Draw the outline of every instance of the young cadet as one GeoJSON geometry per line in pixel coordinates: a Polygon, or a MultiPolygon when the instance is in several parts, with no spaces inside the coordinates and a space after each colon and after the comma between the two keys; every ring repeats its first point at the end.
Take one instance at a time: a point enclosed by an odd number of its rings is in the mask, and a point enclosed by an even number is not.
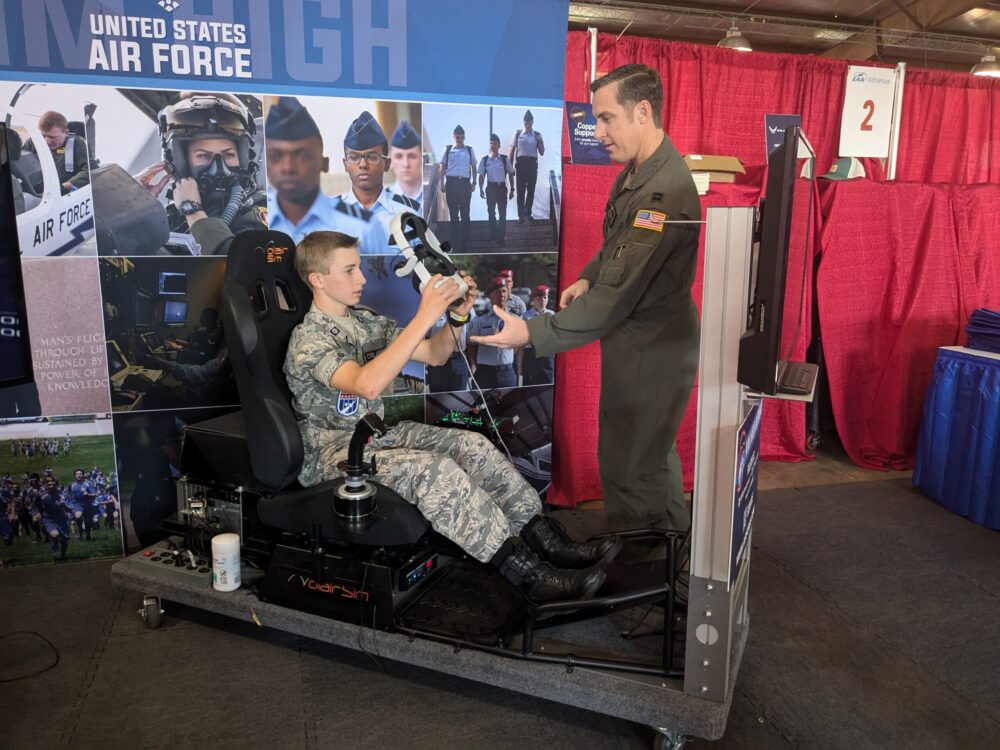
{"type": "Polygon", "coordinates": [[[359,251],[363,254],[388,254],[388,233],[383,224],[362,208],[345,203],[339,197],[325,195],[321,189],[321,175],[329,171],[329,158],[323,155],[323,141],[318,127],[306,108],[295,97],[280,97],[269,109],[265,125],[266,137],[267,200],[270,229],[287,233],[297,244],[309,233],[318,229],[342,232],[359,238],[359,251]]]}
{"type": "MultiPolygon", "coordinates": [[[[554,355],[542,356],[537,356],[532,345],[528,342],[523,349],[522,362],[523,385],[539,385],[550,384],[554,382],[554,355]]],[[[528,321],[540,315],[555,315],[554,311],[548,308],[550,287],[546,285],[537,285],[530,295],[532,307],[521,315],[523,320],[528,321]]]]}
{"type": "Polygon", "coordinates": [[[523,116],[523,129],[517,131],[512,140],[510,150],[510,159],[514,162],[516,173],[518,219],[521,224],[525,219],[533,220],[532,211],[534,200],[534,193],[538,171],[538,157],[544,154],[545,148],[541,134],[533,130],[533,116],[529,108],[523,116]]]}
{"type": "Polygon", "coordinates": [[[496,134],[491,134],[490,141],[489,154],[482,158],[479,167],[479,186],[480,198],[486,198],[489,218],[491,238],[500,247],[505,247],[507,201],[514,196],[514,169],[506,154],[499,154],[500,140],[496,134]],[[496,213],[499,212],[499,226],[497,222],[496,213]],[[506,189],[509,181],[509,195],[506,189]]]}
{"type": "Polygon", "coordinates": [[[423,202],[423,173],[422,142],[420,136],[407,120],[403,120],[394,131],[390,143],[390,163],[397,180],[394,193],[399,193],[415,201],[419,210],[423,202]]]}
{"type": "Polygon", "coordinates": [[[343,163],[351,182],[351,188],[340,197],[348,206],[355,206],[371,212],[376,219],[382,222],[388,233],[392,216],[405,211],[419,212],[419,203],[401,193],[396,193],[384,186],[384,176],[390,165],[386,135],[377,121],[368,111],[364,111],[350,125],[344,140],[344,156],[343,163]]]}
{"type": "Polygon", "coordinates": [[[446,146],[439,167],[441,192],[445,193],[449,212],[450,240],[454,250],[465,250],[471,234],[470,206],[477,173],[475,156],[471,147],[465,145],[465,131],[461,125],[456,125],[453,132],[454,145],[446,146]]]}
{"type": "MultiPolygon", "coordinates": [[[[518,384],[514,366],[515,354],[513,350],[489,345],[469,343],[468,348],[468,357],[471,363],[475,365],[475,377],[480,388],[484,389],[516,387],[518,384]]],[[[470,337],[488,336],[502,329],[504,323],[495,310],[499,309],[509,312],[510,287],[505,277],[498,276],[487,285],[485,292],[491,303],[491,309],[475,318],[469,326],[468,332],[470,337]]]]}
{"type": "MultiPolygon", "coordinates": [[[[455,344],[454,328],[463,326],[478,294],[472,277],[463,276],[470,287],[463,299],[454,280],[435,275],[426,287],[413,320],[401,329],[390,319],[358,306],[365,283],[354,238],[335,232],[313,232],[300,243],[295,254],[295,269],[313,291],[313,303],[302,323],[292,333],[284,367],[303,439],[305,457],[299,480],[305,487],[338,476],[337,462],[345,458],[356,421],[366,413],[384,414],[381,396],[409,360],[438,366],[447,361],[455,344]],[[445,313],[452,323],[426,339],[426,334],[445,313]]],[[[542,505],[536,492],[484,435],[404,421],[371,442],[378,456],[380,482],[417,506],[435,530],[455,543],[474,559],[494,564],[504,576],[538,600],[592,596],[605,577],[596,564],[609,559],[621,548],[620,540],[579,543],[570,541],[558,525],[539,515],[542,505]]]]}
{"type": "Polygon", "coordinates": [[[700,224],[694,223],[702,218],[699,199],[688,169],[660,125],[662,87],[657,73],[644,65],[625,65],[591,84],[597,131],[614,161],[625,164],[612,189],[603,226],[604,243],[573,284],[562,292],[558,314],[538,316],[526,322],[500,311],[505,327],[499,334],[470,342],[514,347],[532,343],[537,356],[547,356],[601,339],[601,385],[598,452],[606,512],[614,521],[659,523],[674,529],[687,529],[691,513],[684,501],[680,461],[674,443],[693,385],[698,361],[699,321],[690,290],[695,275],[700,224]]]}

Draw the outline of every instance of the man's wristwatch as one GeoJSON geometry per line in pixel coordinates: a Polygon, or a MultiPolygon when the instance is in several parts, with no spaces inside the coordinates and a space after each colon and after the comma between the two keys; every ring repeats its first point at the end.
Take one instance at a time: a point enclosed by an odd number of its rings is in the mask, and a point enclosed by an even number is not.
{"type": "Polygon", "coordinates": [[[178,206],[178,210],[181,215],[188,216],[192,214],[204,210],[201,204],[192,200],[182,200],[178,206]]]}

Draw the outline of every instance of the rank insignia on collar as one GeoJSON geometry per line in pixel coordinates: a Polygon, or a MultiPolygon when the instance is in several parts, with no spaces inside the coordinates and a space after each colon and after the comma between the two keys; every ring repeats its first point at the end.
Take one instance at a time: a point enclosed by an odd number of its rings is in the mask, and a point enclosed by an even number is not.
{"type": "Polygon", "coordinates": [[[649,229],[658,232],[662,232],[663,225],[667,220],[667,214],[658,211],[646,210],[639,210],[633,222],[633,227],[649,229]]]}

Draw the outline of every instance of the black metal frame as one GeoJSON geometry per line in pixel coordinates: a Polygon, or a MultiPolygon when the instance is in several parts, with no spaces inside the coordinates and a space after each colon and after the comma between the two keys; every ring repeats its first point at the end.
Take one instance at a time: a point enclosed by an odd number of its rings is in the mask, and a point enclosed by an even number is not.
{"type": "MultiPolygon", "coordinates": [[[[676,581],[685,550],[690,547],[690,533],[656,529],[639,529],[616,533],[624,539],[665,539],[667,544],[665,581],[662,585],[625,593],[586,600],[558,601],[529,607],[526,617],[516,630],[503,636],[498,646],[489,646],[447,637],[413,628],[398,627],[396,632],[452,645],[456,651],[467,648],[516,659],[564,665],[569,672],[576,667],[607,669],[668,678],[683,678],[684,671],[673,667],[676,647],[673,624],[678,608],[676,581]],[[588,620],[607,615],[614,611],[648,603],[653,604],[662,600],[665,615],[662,637],[662,656],[660,665],[607,657],[581,657],[568,650],[554,652],[549,645],[545,654],[534,651],[534,636],[538,631],[564,624],[588,620]],[[520,648],[513,648],[513,638],[521,635],[520,648]]],[[[591,538],[600,538],[609,534],[601,534],[591,538]]]]}

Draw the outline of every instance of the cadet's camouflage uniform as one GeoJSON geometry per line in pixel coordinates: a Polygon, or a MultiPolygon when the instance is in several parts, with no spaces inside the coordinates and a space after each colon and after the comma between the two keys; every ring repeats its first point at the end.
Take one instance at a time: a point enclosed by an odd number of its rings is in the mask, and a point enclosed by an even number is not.
{"type": "MultiPolygon", "coordinates": [[[[489,561],[508,537],[517,535],[526,522],[542,510],[537,493],[484,436],[475,433],[403,421],[371,444],[377,450],[378,470],[377,480],[417,506],[437,532],[452,540],[471,556],[483,562],[489,561]]],[[[313,305],[301,324],[293,332],[284,366],[304,443],[305,459],[298,480],[307,486],[337,477],[337,463],[347,457],[349,442],[357,420],[368,412],[384,415],[381,397],[371,400],[342,393],[328,386],[334,373],[344,362],[353,361],[364,366],[397,337],[397,326],[392,320],[363,309],[350,309],[347,317],[328,316],[313,305]]]]}

